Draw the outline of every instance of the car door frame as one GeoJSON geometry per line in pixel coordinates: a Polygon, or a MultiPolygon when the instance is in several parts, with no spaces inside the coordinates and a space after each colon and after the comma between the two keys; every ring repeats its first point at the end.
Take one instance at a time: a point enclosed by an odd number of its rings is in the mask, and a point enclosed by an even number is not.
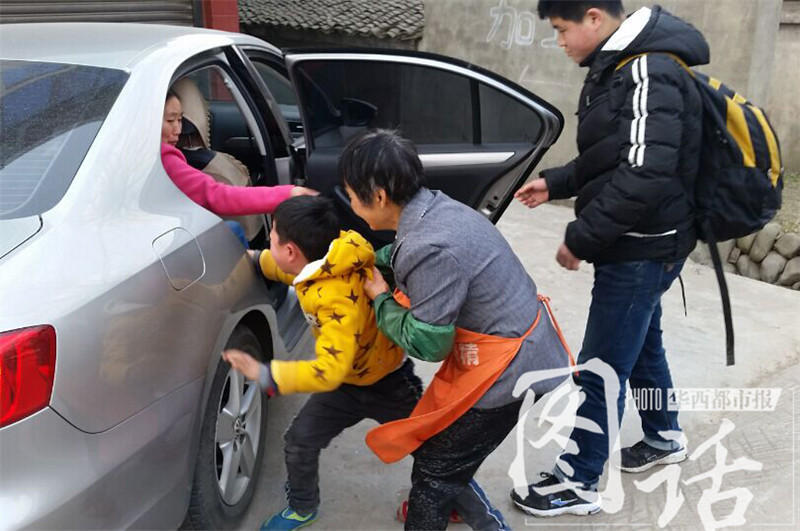
{"type": "MultiPolygon", "coordinates": [[[[181,64],[172,75],[170,85],[179,79],[193,72],[209,67],[216,67],[221,69],[230,79],[234,84],[238,93],[251,116],[260,138],[254,139],[265,152],[259,154],[263,159],[262,164],[264,172],[259,181],[253,180],[252,186],[274,185],[279,184],[276,163],[277,154],[264,113],[257,96],[262,94],[253,92],[252,81],[248,75],[242,75],[242,67],[236,55],[235,45],[209,50],[199,53],[181,64]]],[[[239,109],[242,113],[246,111],[239,109]]]]}
{"type": "Polygon", "coordinates": [[[227,55],[232,67],[249,86],[251,95],[254,99],[268,132],[275,151],[275,161],[279,184],[293,184],[302,185],[304,181],[304,145],[293,140],[288,125],[281,112],[277,102],[267,85],[255,67],[249,53],[262,57],[275,69],[284,68],[283,59],[280,53],[265,47],[247,44],[232,45],[227,55]],[[274,136],[279,136],[284,149],[276,149],[274,136]]]}
{"type": "MultiPolygon", "coordinates": [[[[512,200],[514,192],[519,189],[540,161],[547,149],[555,143],[563,129],[564,119],[558,109],[523,87],[497,74],[473,64],[457,59],[430,53],[379,49],[308,49],[284,51],[284,60],[298,99],[299,110],[304,122],[307,158],[313,154],[315,147],[311,129],[308,125],[308,110],[302,93],[298,89],[297,66],[306,61],[377,61],[402,65],[420,66],[441,70],[467,78],[474,88],[476,81],[495,89],[535,111],[542,120],[542,131],[539,139],[531,153],[522,160],[511,175],[507,174],[493,183],[482,195],[477,209],[495,224],[512,200]],[[490,197],[495,200],[491,205],[490,197]]],[[[450,165],[464,166],[464,153],[443,153],[436,154],[422,153],[420,157],[426,170],[436,167],[450,165]]],[[[493,164],[506,154],[477,149],[469,155],[468,165],[493,164]]],[[[480,113],[473,112],[473,124],[480,117],[480,113]]],[[[472,106],[477,104],[473,89],[472,106]]],[[[342,196],[341,191],[337,189],[336,196],[342,196]]],[[[473,142],[477,138],[473,130],[473,142]]]]}

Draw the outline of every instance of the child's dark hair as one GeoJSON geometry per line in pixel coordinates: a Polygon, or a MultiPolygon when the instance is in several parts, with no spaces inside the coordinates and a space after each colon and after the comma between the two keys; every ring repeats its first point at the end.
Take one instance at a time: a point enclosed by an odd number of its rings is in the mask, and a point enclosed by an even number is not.
{"type": "Polygon", "coordinates": [[[344,182],[364,205],[371,205],[376,188],[382,188],[390,200],[399,205],[405,205],[417,192],[423,184],[424,177],[423,168],[414,144],[394,131],[382,129],[376,129],[361,134],[350,140],[341,155],[339,163],[339,172],[344,182]]]}
{"type": "Polygon", "coordinates": [[[563,19],[575,22],[581,22],[589,8],[597,8],[607,12],[612,16],[619,18],[624,14],[624,9],[622,4],[622,0],[539,0],[537,8],[539,17],[543,19],[550,17],[559,17],[563,19]]]}
{"type": "Polygon", "coordinates": [[[174,90],[170,88],[167,92],[165,100],[165,102],[172,98],[174,98],[180,101],[180,99],[178,95],[174,90]]]}
{"type": "Polygon", "coordinates": [[[281,243],[292,242],[298,247],[309,262],[323,258],[328,251],[331,242],[338,237],[340,225],[333,202],[326,198],[319,196],[298,196],[286,200],[280,203],[274,212],[273,217],[276,232],[281,243]]]}

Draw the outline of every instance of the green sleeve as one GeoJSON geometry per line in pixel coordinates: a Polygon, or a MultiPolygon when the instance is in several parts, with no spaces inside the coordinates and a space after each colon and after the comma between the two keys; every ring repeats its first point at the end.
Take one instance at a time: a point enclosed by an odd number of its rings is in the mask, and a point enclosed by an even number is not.
{"type": "Polygon", "coordinates": [[[388,244],[375,251],[375,265],[380,268],[390,268],[391,252],[392,244],[388,244]]]}
{"type": "Polygon", "coordinates": [[[378,327],[386,336],[403,349],[411,356],[424,361],[435,362],[442,361],[448,354],[452,347],[455,335],[455,325],[433,325],[416,319],[410,311],[400,306],[389,293],[382,293],[374,301],[374,307],[378,327]]]}
{"type": "Polygon", "coordinates": [[[394,279],[393,271],[391,268],[391,260],[392,244],[389,244],[382,247],[375,252],[375,265],[378,269],[385,280],[393,291],[396,285],[394,279]]]}

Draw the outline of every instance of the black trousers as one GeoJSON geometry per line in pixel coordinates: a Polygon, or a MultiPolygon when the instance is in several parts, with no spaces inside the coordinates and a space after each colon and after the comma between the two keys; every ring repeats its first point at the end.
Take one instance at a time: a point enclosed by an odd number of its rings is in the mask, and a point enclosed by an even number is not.
{"type": "MultiPolygon", "coordinates": [[[[414,373],[412,360],[407,360],[402,367],[369,386],[342,385],[335,391],[311,395],[292,422],[285,435],[285,456],[287,472],[287,497],[290,507],[301,514],[307,514],[317,509],[320,503],[319,482],[319,455],[321,450],[327,447],[331,440],[347,428],[366,418],[382,423],[408,417],[421,396],[422,383],[414,373]]],[[[458,493],[450,500],[444,520],[443,529],[452,509],[456,509],[465,522],[475,530],[488,531],[508,529],[499,512],[493,508],[472,476],[485,457],[504,437],[500,437],[497,443],[488,450],[465,478],[458,493]]],[[[438,512],[441,504],[437,502],[432,505],[438,512]]],[[[516,419],[517,404],[513,413],[507,413],[516,419]]],[[[415,470],[419,459],[415,453],[415,470]]]]}
{"type": "Polygon", "coordinates": [[[414,454],[414,463],[412,471],[412,487],[409,499],[409,508],[405,530],[438,530],[446,528],[450,512],[455,507],[473,529],[509,529],[498,510],[494,509],[472,478],[485,459],[505,438],[517,423],[521,400],[498,408],[488,409],[472,408],[447,428],[424,443],[414,454]],[[468,497],[472,497],[474,501],[467,502],[468,497]]]}
{"type": "Polygon", "coordinates": [[[383,423],[408,417],[422,394],[422,382],[414,372],[414,365],[410,359],[401,367],[370,386],[359,386],[344,384],[334,391],[311,395],[294,419],[284,436],[285,444],[285,459],[287,471],[287,496],[290,507],[302,514],[307,514],[317,509],[320,503],[318,470],[320,451],[328,446],[331,440],[347,428],[367,418],[383,423]]]}

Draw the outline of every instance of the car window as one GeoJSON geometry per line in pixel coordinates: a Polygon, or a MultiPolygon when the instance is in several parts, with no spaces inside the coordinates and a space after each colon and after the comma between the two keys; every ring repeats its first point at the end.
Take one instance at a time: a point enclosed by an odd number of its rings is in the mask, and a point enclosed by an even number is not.
{"type": "Polygon", "coordinates": [[[297,68],[298,88],[303,100],[315,147],[334,147],[343,145],[348,137],[367,127],[399,129],[401,133],[418,144],[456,144],[518,142],[537,143],[543,131],[543,120],[533,109],[494,87],[445,70],[419,65],[377,61],[312,61],[301,62],[297,68]]]}
{"type": "Polygon", "coordinates": [[[480,110],[480,135],[482,143],[498,143],[507,142],[512,143],[524,141],[537,144],[543,132],[544,126],[541,116],[532,109],[506,94],[481,82],[479,86],[480,110]]]}
{"type": "Polygon", "coordinates": [[[63,197],[92,142],[128,77],[124,71],[79,65],[22,61],[0,60],[0,220],[37,215],[51,208],[63,197]]]}
{"type": "Polygon", "coordinates": [[[315,147],[342,146],[348,137],[367,127],[395,128],[418,144],[433,143],[467,143],[473,140],[473,114],[470,82],[468,78],[438,69],[415,65],[405,65],[376,61],[306,61],[298,64],[298,89],[305,104],[307,124],[311,129],[315,147]]]}
{"type": "Polygon", "coordinates": [[[266,146],[261,135],[254,116],[237,87],[227,72],[217,66],[208,66],[190,73],[179,80],[172,87],[181,100],[184,118],[178,147],[182,148],[190,164],[203,169],[206,153],[201,148],[210,149],[230,156],[247,167],[247,172],[256,182],[260,180],[260,175],[264,170],[264,158],[266,146]]]}
{"type": "Polygon", "coordinates": [[[282,74],[256,57],[253,57],[252,62],[261,77],[278,105],[280,111],[289,128],[289,132],[295,138],[303,137],[303,128],[297,101],[296,95],[290,81],[282,74]]]}
{"type": "Polygon", "coordinates": [[[256,69],[261,76],[274,98],[280,105],[297,106],[296,96],[289,80],[284,76],[276,71],[271,67],[256,59],[253,63],[256,69]]]}

